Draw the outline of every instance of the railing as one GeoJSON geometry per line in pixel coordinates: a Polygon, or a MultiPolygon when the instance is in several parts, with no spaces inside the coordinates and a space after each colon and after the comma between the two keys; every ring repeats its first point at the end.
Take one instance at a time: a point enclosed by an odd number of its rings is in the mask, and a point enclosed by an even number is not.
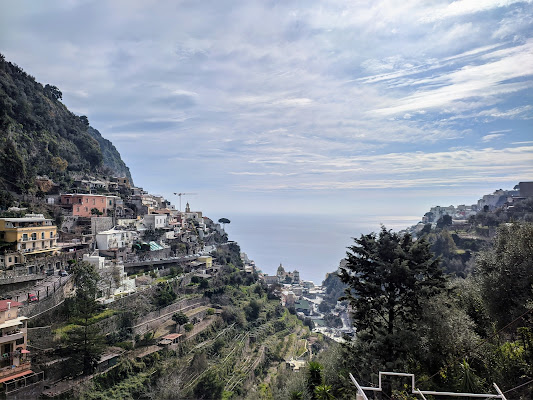
{"type": "Polygon", "coordinates": [[[30,362],[26,362],[14,367],[10,366],[11,367],[5,367],[1,369],[0,370],[0,379],[22,372],[31,368],[31,364],[30,362]]]}
{"type": "Polygon", "coordinates": [[[0,336],[0,344],[2,343],[11,342],[13,341],[24,337],[24,335],[21,330],[16,332],[12,332],[8,334],[3,334],[5,335],[0,336]]]}

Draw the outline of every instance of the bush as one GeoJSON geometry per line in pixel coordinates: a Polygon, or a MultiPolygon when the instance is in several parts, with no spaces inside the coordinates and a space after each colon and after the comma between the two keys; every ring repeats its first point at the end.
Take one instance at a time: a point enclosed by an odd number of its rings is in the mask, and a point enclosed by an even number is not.
{"type": "Polygon", "coordinates": [[[132,342],[128,341],[123,341],[125,342],[119,342],[114,344],[115,346],[120,347],[126,350],[132,350],[133,348],[134,347],[132,342]]]}

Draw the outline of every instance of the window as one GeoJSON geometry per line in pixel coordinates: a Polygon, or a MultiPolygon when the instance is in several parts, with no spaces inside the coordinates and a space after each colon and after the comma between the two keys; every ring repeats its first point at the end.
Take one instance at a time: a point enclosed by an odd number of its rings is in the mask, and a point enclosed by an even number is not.
{"type": "Polygon", "coordinates": [[[82,202],[82,198],[79,198],[78,201],[79,204],[83,203],[82,202]]]}
{"type": "Polygon", "coordinates": [[[97,200],[93,199],[92,200],[92,204],[95,205],[95,201],[97,200]]]}
{"type": "Polygon", "coordinates": [[[24,337],[20,338],[16,340],[16,345],[23,345],[24,343],[24,337]]]}
{"type": "Polygon", "coordinates": [[[53,238],[54,234],[53,236],[53,231],[51,231],[50,234],[50,238],[53,238]]]}
{"type": "Polygon", "coordinates": [[[27,241],[28,239],[28,234],[23,234],[23,241],[27,241]]]}
{"type": "Polygon", "coordinates": [[[31,236],[31,240],[37,240],[37,235],[36,233],[32,233],[31,236]]]}
{"type": "Polygon", "coordinates": [[[41,239],[45,239],[45,234],[43,231],[41,234],[41,239]]]}
{"type": "Polygon", "coordinates": [[[88,197],[87,199],[86,197],[85,202],[88,203],[89,201],[88,197]]]}
{"type": "Polygon", "coordinates": [[[88,212],[88,207],[85,207],[85,212],[88,212]]]}
{"type": "Polygon", "coordinates": [[[81,211],[80,210],[80,207],[77,207],[77,212],[81,211]]]}
{"type": "Polygon", "coordinates": [[[11,263],[12,261],[12,257],[9,257],[9,261],[7,262],[11,263]]]}

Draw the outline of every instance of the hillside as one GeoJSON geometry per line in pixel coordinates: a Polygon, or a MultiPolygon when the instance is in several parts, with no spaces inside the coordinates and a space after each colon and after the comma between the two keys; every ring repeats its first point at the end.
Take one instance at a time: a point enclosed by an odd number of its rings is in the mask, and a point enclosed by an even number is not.
{"type": "Polygon", "coordinates": [[[126,176],[133,185],[133,180],[129,169],[125,163],[121,158],[120,154],[112,142],[104,138],[99,131],[89,125],[88,132],[98,143],[102,152],[103,160],[103,165],[107,168],[111,170],[115,175],[120,176],[126,176]]]}
{"type": "Polygon", "coordinates": [[[16,65],[5,60],[4,56],[0,54],[0,187],[3,203],[9,203],[10,196],[7,191],[14,195],[36,192],[35,177],[39,175],[47,175],[60,185],[60,189],[67,189],[70,176],[74,173],[90,172],[94,174],[111,174],[131,177],[128,169],[115,147],[96,130],[90,127],[86,116],[77,116],[61,103],[62,93],[57,87],[48,84],[42,85],[16,65]]]}

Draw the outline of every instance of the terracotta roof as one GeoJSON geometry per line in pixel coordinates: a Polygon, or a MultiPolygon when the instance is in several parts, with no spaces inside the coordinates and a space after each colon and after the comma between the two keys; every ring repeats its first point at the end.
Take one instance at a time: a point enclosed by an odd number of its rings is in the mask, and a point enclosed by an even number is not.
{"type": "Polygon", "coordinates": [[[26,370],[28,371],[24,371],[17,374],[11,375],[7,377],[0,379],[0,383],[1,383],[14,379],[19,378],[26,375],[33,373],[33,371],[31,370],[26,370]]]}
{"type": "Polygon", "coordinates": [[[11,307],[18,307],[23,306],[23,304],[19,302],[12,300],[0,300],[0,311],[6,311],[8,308],[8,303],[11,303],[11,307]]]}
{"type": "Polygon", "coordinates": [[[173,334],[170,334],[163,336],[163,339],[173,340],[182,336],[182,334],[175,333],[171,333],[173,334]]]}

